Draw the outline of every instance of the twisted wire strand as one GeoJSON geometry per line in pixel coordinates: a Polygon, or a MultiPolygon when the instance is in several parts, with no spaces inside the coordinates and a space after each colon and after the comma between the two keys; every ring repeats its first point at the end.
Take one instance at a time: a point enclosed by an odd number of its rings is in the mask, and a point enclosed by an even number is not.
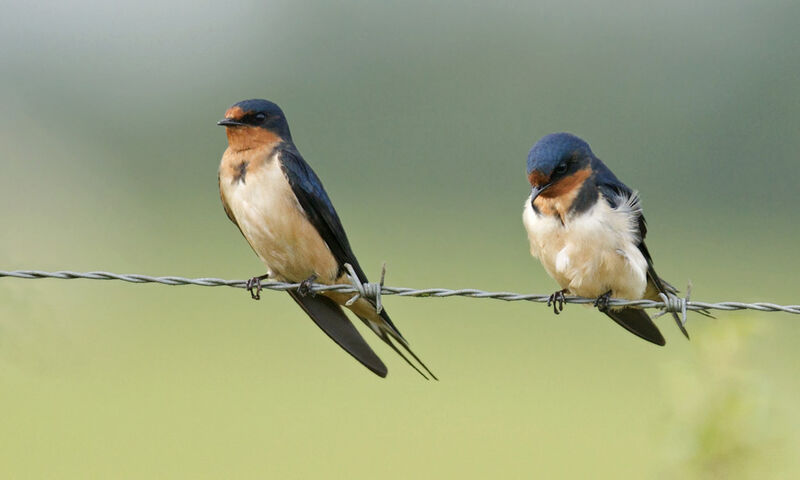
{"type": "MultiPolygon", "coordinates": [[[[550,295],[532,294],[524,294],[509,292],[493,292],[476,289],[414,288],[383,286],[383,277],[380,283],[362,283],[355,279],[352,284],[326,285],[314,283],[310,285],[309,292],[316,293],[328,291],[354,294],[370,298],[376,301],[376,307],[381,308],[380,295],[395,295],[403,297],[443,298],[458,297],[493,299],[507,301],[525,301],[543,303],[550,301],[550,295]]],[[[0,278],[5,277],[24,279],[65,279],[115,280],[139,284],[154,283],[173,286],[190,285],[212,287],[223,286],[246,289],[246,281],[205,277],[201,278],[188,278],[176,276],[154,276],[138,274],[122,274],[100,271],[81,272],[67,271],[50,272],[34,270],[18,270],[14,271],[0,271],[0,278]]],[[[687,298],[669,297],[665,301],[609,299],[609,306],[623,306],[639,308],[655,308],[667,312],[675,312],[683,314],[687,311],[696,311],[719,310],[725,311],[746,310],[800,314],[800,305],[781,305],[765,302],[748,303],[732,301],[711,303],[691,300],[687,298]]],[[[262,289],[282,291],[297,289],[301,284],[269,281],[261,284],[262,289]]],[[[567,296],[564,302],[578,304],[593,304],[597,299],[567,296]]]]}

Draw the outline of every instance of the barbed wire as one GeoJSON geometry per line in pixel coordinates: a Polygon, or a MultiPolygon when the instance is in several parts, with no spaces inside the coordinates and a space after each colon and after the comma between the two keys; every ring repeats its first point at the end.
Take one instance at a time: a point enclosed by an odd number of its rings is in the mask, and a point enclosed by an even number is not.
{"type": "MultiPolygon", "coordinates": [[[[547,303],[551,301],[551,295],[527,294],[500,291],[494,292],[477,289],[415,288],[384,286],[383,281],[385,270],[385,264],[380,283],[361,283],[351,271],[350,277],[352,284],[329,285],[314,283],[308,284],[268,281],[260,284],[261,289],[278,291],[295,290],[302,287],[312,294],[326,292],[355,293],[351,303],[359,297],[371,298],[380,312],[382,295],[394,295],[404,297],[438,298],[459,297],[492,299],[506,301],[526,301],[540,303],[547,303]]],[[[188,278],[176,276],[154,276],[138,274],[120,274],[102,271],[79,272],[69,271],[60,271],[50,272],[34,270],[18,270],[14,271],[0,271],[0,278],[5,277],[24,279],[64,279],[115,280],[138,284],[153,283],[173,286],[186,285],[213,287],[224,286],[243,289],[248,289],[248,282],[244,280],[229,280],[217,278],[188,278]]],[[[608,306],[661,309],[660,314],[675,312],[681,314],[685,324],[687,311],[693,311],[705,314],[710,310],[734,311],[739,310],[752,310],[764,312],[781,312],[795,314],[800,314],[800,305],[781,305],[765,302],[748,303],[731,301],[723,302],[703,302],[690,300],[688,292],[685,298],[662,295],[662,301],[609,299],[608,306]]],[[[564,303],[583,304],[594,304],[596,299],[590,298],[567,296],[564,303]]]]}

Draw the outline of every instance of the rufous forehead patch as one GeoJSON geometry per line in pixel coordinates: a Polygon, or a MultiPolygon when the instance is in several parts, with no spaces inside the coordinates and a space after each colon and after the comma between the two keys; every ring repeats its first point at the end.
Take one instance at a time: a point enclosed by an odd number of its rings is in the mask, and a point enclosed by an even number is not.
{"type": "Polygon", "coordinates": [[[241,107],[237,106],[230,107],[225,113],[225,118],[235,120],[241,119],[245,114],[241,107]]]}

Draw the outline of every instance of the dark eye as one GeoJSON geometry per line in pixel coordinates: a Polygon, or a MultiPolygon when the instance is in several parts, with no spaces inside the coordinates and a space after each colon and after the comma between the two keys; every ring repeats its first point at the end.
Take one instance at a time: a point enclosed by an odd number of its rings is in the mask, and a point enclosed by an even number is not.
{"type": "Polygon", "coordinates": [[[567,164],[565,163],[561,163],[554,169],[554,173],[558,174],[562,174],[566,172],[568,168],[567,164]]]}
{"type": "Polygon", "coordinates": [[[259,123],[263,122],[266,118],[266,114],[262,113],[258,113],[254,115],[254,120],[259,123]]]}

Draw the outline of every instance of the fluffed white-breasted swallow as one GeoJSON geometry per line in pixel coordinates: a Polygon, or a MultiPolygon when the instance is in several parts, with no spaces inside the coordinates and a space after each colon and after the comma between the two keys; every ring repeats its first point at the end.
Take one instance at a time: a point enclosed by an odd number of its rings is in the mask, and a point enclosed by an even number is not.
{"type": "MultiPolygon", "coordinates": [[[[676,294],[676,289],[656,274],[651,256],[645,244],[646,224],[637,193],[622,183],[592,151],[586,142],[574,135],[566,133],[555,133],[543,137],[530,150],[527,161],[527,174],[532,191],[524,206],[523,222],[528,234],[531,254],[539,259],[546,271],[563,289],[550,296],[556,313],[563,308],[564,293],[597,299],[595,306],[627,330],[642,338],[658,345],[665,345],[665,339],[644,309],[609,307],[609,298],[660,300],[659,293],[676,294]]],[[[676,322],[687,339],[688,334],[678,316],[673,313],[676,322]]]]}

